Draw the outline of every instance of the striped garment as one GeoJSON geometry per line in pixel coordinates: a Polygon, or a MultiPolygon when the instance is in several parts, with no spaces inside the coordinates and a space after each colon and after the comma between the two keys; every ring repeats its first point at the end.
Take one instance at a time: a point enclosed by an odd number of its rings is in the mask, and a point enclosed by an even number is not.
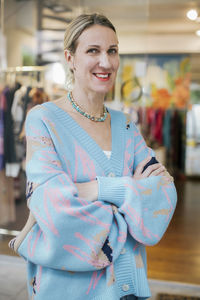
{"type": "Polygon", "coordinates": [[[133,294],[142,299],[148,298],[151,294],[149,289],[146,272],[146,260],[145,245],[154,245],[161,239],[168,226],[175,208],[177,196],[174,184],[166,182],[165,177],[155,176],[136,181],[131,177],[138,163],[149,155],[154,155],[153,151],[147,147],[143,138],[135,125],[127,120],[125,115],[121,112],[109,109],[111,120],[112,144],[112,151],[110,159],[90,136],[65,112],[51,101],[35,107],[29,112],[26,120],[27,158],[26,168],[27,176],[27,201],[31,213],[28,221],[24,229],[13,244],[16,251],[27,260],[28,276],[28,288],[30,299],[45,300],[117,300],[126,295],[133,294]],[[98,179],[98,200],[93,202],[79,197],[78,192],[74,183],[87,182],[98,179]]]}

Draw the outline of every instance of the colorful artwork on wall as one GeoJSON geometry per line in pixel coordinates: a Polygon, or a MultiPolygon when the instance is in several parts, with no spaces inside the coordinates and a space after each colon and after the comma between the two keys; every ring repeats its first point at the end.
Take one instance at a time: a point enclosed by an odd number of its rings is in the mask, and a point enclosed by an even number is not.
{"type": "Polygon", "coordinates": [[[155,108],[161,108],[166,109],[171,107],[182,108],[187,108],[190,101],[190,82],[191,78],[190,69],[190,60],[189,55],[177,54],[170,55],[158,54],[149,54],[147,55],[121,55],[120,69],[118,75],[118,83],[119,81],[121,86],[120,95],[121,101],[128,105],[137,101],[142,101],[144,106],[151,106],[155,108]]]}

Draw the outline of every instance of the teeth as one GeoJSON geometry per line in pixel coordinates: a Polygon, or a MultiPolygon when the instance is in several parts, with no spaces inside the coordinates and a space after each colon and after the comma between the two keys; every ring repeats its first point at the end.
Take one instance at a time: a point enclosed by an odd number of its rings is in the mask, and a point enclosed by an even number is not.
{"type": "Polygon", "coordinates": [[[97,77],[104,78],[106,78],[110,75],[106,74],[96,74],[97,77]]]}

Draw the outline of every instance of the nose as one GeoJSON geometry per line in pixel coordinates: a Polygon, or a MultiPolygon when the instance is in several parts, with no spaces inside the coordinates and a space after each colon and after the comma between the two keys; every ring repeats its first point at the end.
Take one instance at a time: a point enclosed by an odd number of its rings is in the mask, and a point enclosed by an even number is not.
{"type": "Polygon", "coordinates": [[[99,66],[105,68],[110,68],[111,66],[110,58],[109,57],[108,53],[101,53],[100,57],[99,58],[99,66]]]}

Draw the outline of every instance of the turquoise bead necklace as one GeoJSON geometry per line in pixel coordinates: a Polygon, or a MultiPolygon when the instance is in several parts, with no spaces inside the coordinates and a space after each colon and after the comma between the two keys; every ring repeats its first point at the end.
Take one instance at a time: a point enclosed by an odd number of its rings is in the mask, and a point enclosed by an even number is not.
{"type": "Polygon", "coordinates": [[[72,105],[75,110],[85,117],[91,120],[91,121],[98,122],[104,122],[106,120],[108,113],[107,109],[104,104],[103,108],[103,112],[102,116],[98,117],[92,116],[88,113],[83,111],[80,106],[76,103],[71,92],[68,92],[68,98],[72,105]]]}

